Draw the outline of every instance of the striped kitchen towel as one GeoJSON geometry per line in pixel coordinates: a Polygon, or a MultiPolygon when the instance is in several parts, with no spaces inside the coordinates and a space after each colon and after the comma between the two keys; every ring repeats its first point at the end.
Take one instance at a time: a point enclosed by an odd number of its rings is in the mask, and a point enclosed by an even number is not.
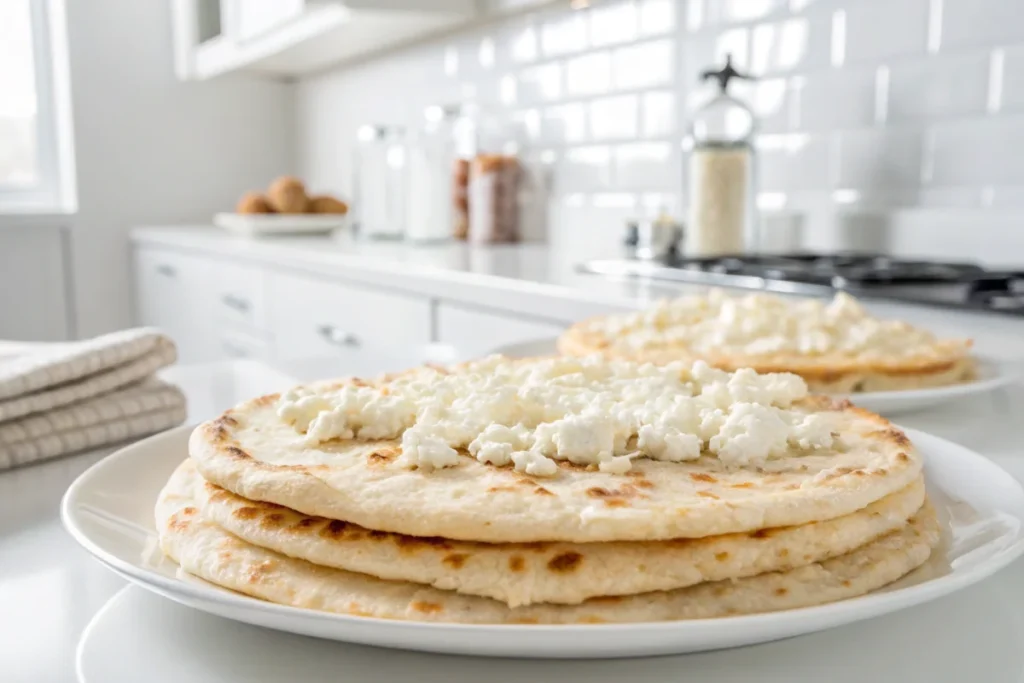
{"type": "Polygon", "coordinates": [[[174,362],[177,352],[172,341],[157,330],[142,328],[118,332],[79,342],[52,344],[0,345],[0,470],[44,459],[100,447],[169,428],[183,422],[186,416],[185,398],[180,390],[153,377],[156,371],[174,362]]]}

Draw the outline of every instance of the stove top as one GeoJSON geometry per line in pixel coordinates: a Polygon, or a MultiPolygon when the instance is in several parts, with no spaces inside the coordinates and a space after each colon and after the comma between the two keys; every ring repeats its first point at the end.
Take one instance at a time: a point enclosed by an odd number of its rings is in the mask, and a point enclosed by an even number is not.
{"type": "Polygon", "coordinates": [[[647,261],[627,258],[589,261],[580,266],[580,271],[611,276],[643,277],[656,280],[710,284],[789,293],[819,294],[840,289],[858,296],[973,310],[980,310],[1024,316],[1024,271],[993,271],[972,263],[910,260],[872,253],[839,253],[825,254],[800,252],[774,255],[744,255],[704,258],[670,257],[661,261],[647,261]]]}

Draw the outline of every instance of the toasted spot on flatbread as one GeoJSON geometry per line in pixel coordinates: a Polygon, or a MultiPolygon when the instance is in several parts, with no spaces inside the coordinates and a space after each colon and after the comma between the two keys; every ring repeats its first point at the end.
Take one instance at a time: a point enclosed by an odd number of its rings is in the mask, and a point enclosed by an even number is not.
{"type": "Polygon", "coordinates": [[[509,560],[509,569],[514,572],[519,572],[523,571],[525,564],[524,558],[519,555],[513,555],[509,560]]]}
{"type": "Polygon", "coordinates": [[[270,513],[272,514],[265,515],[261,521],[261,527],[268,529],[276,528],[283,525],[285,521],[285,515],[278,513],[270,513]]]}
{"type": "Polygon", "coordinates": [[[469,557],[469,555],[461,553],[453,553],[445,556],[442,561],[445,565],[453,569],[461,569],[469,557]]]}
{"type": "Polygon", "coordinates": [[[257,507],[246,506],[235,510],[233,514],[236,518],[244,520],[252,520],[259,516],[261,511],[257,507]]]}
{"type": "Polygon", "coordinates": [[[558,555],[551,559],[547,565],[550,571],[563,573],[575,571],[580,565],[583,559],[582,555],[576,552],[567,552],[558,555]]]}
{"type": "Polygon", "coordinates": [[[437,603],[422,601],[413,601],[410,605],[411,608],[416,611],[427,614],[439,613],[444,610],[443,606],[437,603]]]}

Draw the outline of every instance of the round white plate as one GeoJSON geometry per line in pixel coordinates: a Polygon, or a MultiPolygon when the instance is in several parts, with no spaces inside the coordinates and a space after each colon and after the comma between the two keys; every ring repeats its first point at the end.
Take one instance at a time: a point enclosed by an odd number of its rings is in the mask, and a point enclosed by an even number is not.
{"type": "Polygon", "coordinates": [[[328,214],[253,214],[219,213],[214,216],[214,224],[236,234],[249,236],[309,234],[328,233],[344,225],[346,221],[346,215],[328,214]]]}
{"type": "Polygon", "coordinates": [[[884,590],[868,596],[826,605],[775,613],[704,620],[619,625],[533,626],[452,625],[393,621],[325,613],[277,605],[250,598],[180,574],[175,564],[163,558],[156,544],[152,509],[159,489],[186,454],[190,429],[184,426],[120,450],[87,470],[69,489],[62,503],[62,520],[73,537],[102,562],[131,581],[188,606],[231,619],[290,632],[355,643],[442,653],[494,656],[562,658],[599,658],[687,653],[773,641],[855,622],[935,599],[986,578],[1024,553],[1024,490],[1011,476],[983,457],[963,447],[920,432],[906,430],[926,459],[930,495],[939,509],[946,531],[944,542],[925,566],[884,590]]]}
{"type": "MultiPolygon", "coordinates": [[[[964,397],[986,393],[1002,387],[1014,380],[1016,375],[1007,364],[988,358],[976,355],[978,375],[974,381],[942,387],[910,390],[859,393],[842,396],[851,400],[859,406],[882,415],[890,416],[918,411],[964,397]]],[[[504,355],[513,358],[524,358],[557,354],[556,342],[554,338],[541,339],[506,345],[493,349],[492,353],[504,355]]]]}

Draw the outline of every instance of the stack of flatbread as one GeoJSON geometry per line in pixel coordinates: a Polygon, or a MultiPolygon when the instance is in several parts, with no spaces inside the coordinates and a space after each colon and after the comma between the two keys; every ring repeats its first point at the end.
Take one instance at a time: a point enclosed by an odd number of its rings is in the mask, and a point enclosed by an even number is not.
{"type": "MultiPolygon", "coordinates": [[[[162,550],[185,571],[217,585],[274,603],[343,614],[433,622],[535,624],[617,623],[708,618],[791,609],[856,597],[890,584],[924,563],[940,540],[939,526],[926,498],[921,458],[904,434],[876,415],[819,397],[803,398],[794,409],[827,416],[838,427],[833,448],[801,451],[741,467],[703,452],[697,459],[670,462],[637,455],[624,473],[561,459],[553,476],[535,476],[515,467],[484,462],[463,450],[453,467],[410,467],[398,439],[334,439],[316,444],[279,416],[279,395],[248,401],[195,429],[188,459],[176,470],[159,498],[156,512],[162,550]]],[[[375,384],[349,380],[387,392],[387,378],[375,384]]]]}

